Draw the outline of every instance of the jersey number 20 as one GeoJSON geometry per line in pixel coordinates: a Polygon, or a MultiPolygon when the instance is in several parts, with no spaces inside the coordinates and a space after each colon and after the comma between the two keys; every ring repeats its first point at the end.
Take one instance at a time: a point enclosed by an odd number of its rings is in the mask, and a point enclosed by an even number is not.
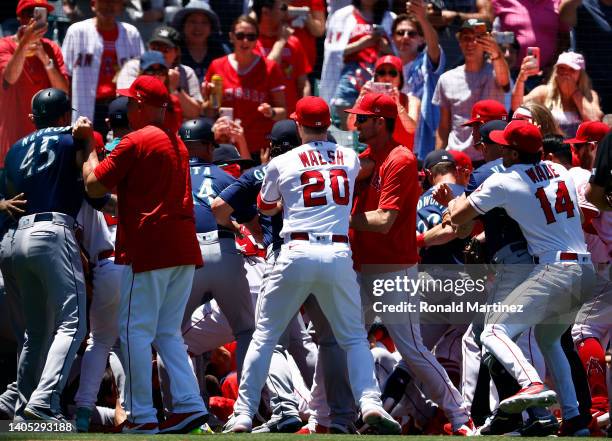
{"type": "MultiPolygon", "coordinates": [[[[559,181],[556,193],[555,207],[554,207],[557,214],[566,213],[568,218],[574,217],[574,204],[571,199],[566,185],[564,181],[559,181]]],[[[550,224],[556,222],[555,216],[549,200],[548,199],[543,187],[539,187],[535,194],[539,201],[542,209],[546,218],[547,224],[550,224]]]]}
{"type": "MultiPolygon", "coordinates": [[[[311,207],[327,205],[328,202],[326,194],[314,195],[314,193],[324,192],[325,188],[325,179],[322,173],[316,170],[309,170],[301,174],[301,184],[304,185],[303,191],[304,207],[311,207]]],[[[347,173],[344,169],[339,168],[329,169],[330,183],[332,194],[332,198],[337,205],[348,205],[350,199],[349,184],[347,173]],[[340,177],[342,180],[343,186],[343,190],[340,189],[340,177]]]]}

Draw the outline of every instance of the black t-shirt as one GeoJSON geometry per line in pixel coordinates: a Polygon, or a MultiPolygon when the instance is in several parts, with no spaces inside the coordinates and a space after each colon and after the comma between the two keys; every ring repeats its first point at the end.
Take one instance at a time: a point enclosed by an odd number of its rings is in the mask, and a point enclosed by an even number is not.
{"type": "Polygon", "coordinates": [[[229,53],[229,47],[225,44],[223,42],[220,37],[212,36],[212,34],[208,41],[208,50],[204,59],[199,63],[194,60],[186,46],[181,46],[181,64],[191,67],[195,72],[201,84],[204,79],[208,68],[213,60],[224,56],[229,53]]]}
{"type": "Polygon", "coordinates": [[[604,188],[607,192],[612,190],[612,132],[609,132],[599,144],[593,171],[590,180],[590,182],[604,188]]]}

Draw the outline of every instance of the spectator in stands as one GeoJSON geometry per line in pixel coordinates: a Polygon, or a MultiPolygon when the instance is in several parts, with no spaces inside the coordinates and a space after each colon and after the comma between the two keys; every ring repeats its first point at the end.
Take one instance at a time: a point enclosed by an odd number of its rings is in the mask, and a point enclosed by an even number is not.
{"type": "MultiPolygon", "coordinates": [[[[413,150],[415,133],[418,122],[420,111],[420,100],[412,95],[407,95],[400,91],[403,89],[404,79],[402,68],[402,60],[390,54],[379,59],[375,66],[375,72],[373,80],[366,83],[361,90],[358,100],[363,98],[367,93],[379,93],[383,92],[388,94],[395,100],[397,107],[398,117],[393,134],[393,138],[395,142],[413,150]],[[390,86],[380,91],[381,84],[389,85],[390,86]]],[[[350,130],[355,130],[355,123],[356,115],[351,113],[347,119],[347,125],[350,130]]]]}
{"type": "Polygon", "coordinates": [[[569,35],[567,26],[561,24],[559,13],[560,0],[492,0],[492,4],[494,16],[499,19],[500,31],[513,31],[520,46],[519,57],[519,66],[526,54],[527,47],[540,47],[540,66],[546,72],[551,68],[558,54],[569,47],[569,35]]]}
{"type": "Polygon", "coordinates": [[[493,23],[493,16],[491,4],[491,0],[437,0],[433,1],[427,1],[427,10],[429,19],[433,26],[439,31],[440,43],[446,55],[446,66],[453,68],[459,65],[462,60],[462,52],[457,41],[456,35],[461,29],[462,24],[467,20],[472,19],[487,23],[493,23]]]}
{"type": "Polygon", "coordinates": [[[229,38],[234,46],[233,53],[213,61],[208,69],[203,87],[204,102],[203,106],[208,115],[218,117],[218,110],[211,101],[212,84],[211,79],[214,74],[220,75],[223,82],[223,92],[221,106],[233,108],[233,119],[240,119],[245,133],[249,149],[255,160],[259,160],[259,151],[270,142],[266,138],[274,122],[286,117],[283,73],[275,62],[259,55],[254,51],[259,33],[257,21],[247,16],[241,16],[236,21],[229,38]]]}
{"type": "Polygon", "coordinates": [[[293,35],[287,25],[288,18],[288,7],[284,0],[253,0],[253,11],[259,24],[259,35],[257,43],[257,50],[264,56],[278,64],[283,74],[285,81],[285,102],[288,115],[295,110],[295,105],[298,99],[311,94],[310,85],[307,76],[312,70],[301,42],[293,35]]]}
{"type": "Polygon", "coordinates": [[[117,21],[123,10],[123,0],[92,0],[91,4],[95,14],[93,18],[72,24],[68,29],[62,48],[68,73],[71,78],[72,104],[74,109],[72,117],[74,122],[78,116],[85,116],[93,121],[95,130],[105,135],[109,131],[105,121],[109,104],[116,96],[116,74],[127,61],[142,54],[144,46],[137,29],[133,25],[117,21]]]}
{"type": "Polygon", "coordinates": [[[434,92],[433,103],[440,106],[440,122],[437,133],[437,148],[446,148],[456,150],[465,151],[473,161],[482,160],[482,154],[473,147],[472,132],[470,128],[462,125],[470,118],[473,105],[478,101],[485,99],[492,99],[503,103],[505,91],[509,90],[509,69],[499,47],[490,33],[481,31],[484,23],[471,19],[465,22],[457,36],[466,63],[442,74],[434,92]]]}
{"type": "Polygon", "coordinates": [[[183,115],[181,105],[178,97],[173,92],[169,73],[169,69],[163,54],[157,51],[146,51],[141,57],[139,61],[140,69],[140,75],[148,75],[155,76],[161,80],[168,89],[170,99],[165,111],[163,127],[174,133],[178,131],[183,121],[183,115]]]}
{"type": "Polygon", "coordinates": [[[183,45],[181,48],[181,62],[185,65],[190,67],[195,71],[199,81],[202,82],[206,75],[206,72],[212,60],[221,57],[227,53],[221,41],[219,33],[219,19],[217,15],[210,7],[206,1],[198,0],[192,0],[180,11],[175,16],[172,22],[172,27],[178,30],[181,34],[183,38],[183,45]]]}
{"type": "MultiPolygon", "coordinates": [[[[202,101],[200,83],[194,70],[190,67],[180,63],[180,34],[173,28],[162,24],[155,30],[147,45],[150,50],[161,52],[165,59],[165,64],[170,67],[169,73],[169,92],[179,97],[184,119],[191,119],[199,117],[201,111],[202,101]]],[[[117,78],[117,89],[129,88],[140,72],[140,59],[134,59],[129,61],[123,66],[117,78]]]]}
{"type": "Polygon", "coordinates": [[[125,0],[125,12],[124,14],[125,20],[136,26],[143,40],[147,40],[151,38],[155,29],[164,22],[165,12],[165,6],[182,6],[182,0],[125,0]]]}
{"type": "Polygon", "coordinates": [[[612,113],[612,83],[609,76],[612,71],[612,56],[610,44],[612,40],[612,0],[562,0],[560,8],[560,18],[566,25],[573,27],[576,51],[584,55],[586,62],[586,71],[592,79],[594,88],[599,93],[602,109],[605,114],[612,113]]]}
{"type": "Polygon", "coordinates": [[[554,119],[553,115],[549,109],[542,105],[532,101],[524,104],[517,108],[512,116],[512,119],[525,119],[538,126],[543,136],[554,135],[563,136],[560,128],[558,122],[554,119]]]}
{"type": "Polygon", "coordinates": [[[508,33],[512,36],[512,42],[504,41],[503,33],[495,32],[493,34],[508,65],[510,73],[510,90],[505,93],[504,105],[507,110],[511,108],[512,91],[520,70],[520,64],[518,61],[518,54],[520,50],[520,45],[512,33],[508,33]]]}
{"type": "Polygon", "coordinates": [[[289,0],[289,17],[291,17],[290,26],[294,31],[294,35],[302,44],[306,53],[309,64],[314,68],[317,62],[317,48],[316,39],[324,36],[326,23],[325,4],[325,0],[289,0]],[[308,8],[308,12],[297,12],[297,8],[308,8]]]}
{"type": "Polygon", "coordinates": [[[420,158],[424,158],[435,146],[435,132],[439,122],[439,109],[430,102],[438,80],[445,68],[445,58],[444,53],[439,44],[437,33],[428,20],[424,0],[413,0],[407,7],[407,14],[401,14],[394,21],[392,25],[392,36],[394,45],[403,65],[404,85],[401,92],[414,96],[420,100],[421,106],[415,138],[415,154],[420,158]]]}
{"type": "Polygon", "coordinates": [[[352,107],[359,94],[361,88],[365,82],[371,79],[374,65],[377,59],[392,52],[390,40],[392,22],[396,15],[388,10],[390,3],[386,0],[353,0],[352,4],[337,11],[329,17],[326,36],[324,60],[320,88],[320,96],[329,103],[335,118],[335,123],[341,127],[345,127],[346,115],[342,110],[352,107]]]}
{"type": "Polygon", "coordinates": [[[2,87],[0,93],[0,108],[4,111],[0,121],[0,166],[2,165],[7,151],[17,140],[35,130],[34,125],[29,118],[31,111],[31,100],[36,93],[42,89],[54,87],[68,92],[67,72],[65,68],[61,50],[54,42],[43,37],[48,27],[37,28],[35,22],[32,18],[34,7],[44,7],[49,11],[53,11],[53,7],[45,0],[20,0],[16,9],[16,13],[20,26],[18,33],[0,39],[0,75],[2,79],[2,87]]]}
{"type": "Polygon", "coordinates": [[[592,89],[591,82],[585,70],[585,64],[583,56],[574,52],[565,52],[560,55],[547,84],[536,87],[528,95],[524,96],[524,84],[526,78],[536,73],[537,69],[532,62],[533,57],[527,56],[522,63],[521,70],[513,91],[512,100],[513,109],[517,107],[524,102],[534,101],[549,108],[565,135],[571,137],[575,136],[579,124],[584,121],[594,121],[601,120],[603,114],[600,107],[598,94],[592,89]]]}

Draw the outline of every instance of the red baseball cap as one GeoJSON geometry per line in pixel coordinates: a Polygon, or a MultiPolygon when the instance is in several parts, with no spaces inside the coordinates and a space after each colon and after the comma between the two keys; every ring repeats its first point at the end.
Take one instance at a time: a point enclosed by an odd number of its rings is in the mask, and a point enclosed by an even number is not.
{"type": "Polygon", "coordinates": [[[564,140],[564,143],[569,144],[580,144],[594,141],[599,142],[610,131],[610,127],[605,123],[598,121],[588,121],[580,124],[577,130],[576,135],[574,138],[564,140]]]}
{"type": "Polygon", "coordinates": [[[538,127],[524,120],[513,120],[508,124],[504,130],[494,130],[489,135],[490,139],[494,142],[501,145],[510,147],[516,150],[528,153],[537,153],[542,147],[542,135],[538,127]]]}
{"type": "Polygon", "coordinates": [[[471,158],[463,151],[453,150],[447,150],[453,157],[457,166],[461,168],[464,168],[469,170],[473,170],[473,166],[471,158]]]}
{"type": "Polygon", "coordinates": [[[360,115],[375,116],[392,119],[397,118],[397,106],[394,100],[388,95],[377,93],[368,93],[359,100],[353,108],[344,111],[348,113],[360,115]]]}
{"type": "Polygon", "coordinates": [[[508,118],[508,113],[503,104],[495,100],[483,100],[476,102],[472,108],[471,118],[461,126],[470,126],[476,123],[482,124],[494,120],[499,120],[506,121],[508,118]]]}
{"type": "Polygon", "coordinates": [[[47,9],[48,12],[52,12],[54,10],[54,6],[48,3],[47,0],[20,0],[17,5],[16,14],[18,17],[24,9],[39,7],[43,7],[47,9]]]}
{"type": "Polygon", "coordinates": [[[297,101],[296,106],[296,110],[290,116],[290,118],[296,121],[302,126],[318,128],[325,128],[331,126],[331,119],[329,106],[322,98],[314,96],[306,96],[297,101]]]}
{"type": "Polygon", "coordinates": [[[117,92],[120,95],[135,99],[143,103],[156,107],[166,107],[169,100],[168,90],[161,80],[154,76],[146,75],[141,75],[133,82],[129,89],[118,89],[117,92]]]}
{"type": "Polygon", "coordinates": [[[391,55],[387,55],[382,57],[377,60],[375,65],[375,69],[377,69],[381,66],[387,64],[392,65],[397,71],[401,73],[403,68],[402,62],[400,58],[396,56],[391,55]]]}

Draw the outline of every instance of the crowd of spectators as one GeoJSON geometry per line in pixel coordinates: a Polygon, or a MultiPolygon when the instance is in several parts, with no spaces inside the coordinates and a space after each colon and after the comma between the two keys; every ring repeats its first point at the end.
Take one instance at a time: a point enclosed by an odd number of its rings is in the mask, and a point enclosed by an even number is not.
{"type": "Polygon", "coordinates": [[[443,1],[331,0],[326,4],[321,0],[62,0],[6,0],[0,23],[4,38],[0,39],[1,108],[12,109],[0,118],[0,164],[12,143],[34,129],[28,117],[31,98],[39,90],[52,86],[71,92],[75,120],[78,114],[92,119],[95,129],[105,135],[109,131],[104,119],[118,88],[127,88],[143,71],[143,59],[157,59],[150,51],[161,52],[164,65],[151,64],[152,69],[159,72],[173,97],[175,122],[201,116],[227,119],[245,133],[247,149],[256,160],[273,123],[291,114],[299,97],[318,94],[331,104],[334,123],[341,130],[355,129],[344,111],[369,92],[385,91],[397,102],[401,123],[396,128],[396,139],[414,151],[421,160],[433,149],[446,148],[466,152],[475,162],[483,159],[474,146],[470,128],[464,125],[475,102],[488,99],[501,102],[509,112],[526,103],[538,103],[551,110],[562,134],[573,137],[580,122],[600,120],[612,110],[612,87],[608,78],[611,65],[608,46],[612,32],[612,0],[449,0],[443,1]],[[47,8],[49,14],[44,25],[31,17],[36,6],[47,8]],[[214,86],[213,75],[222,76],[214,86]]]}

